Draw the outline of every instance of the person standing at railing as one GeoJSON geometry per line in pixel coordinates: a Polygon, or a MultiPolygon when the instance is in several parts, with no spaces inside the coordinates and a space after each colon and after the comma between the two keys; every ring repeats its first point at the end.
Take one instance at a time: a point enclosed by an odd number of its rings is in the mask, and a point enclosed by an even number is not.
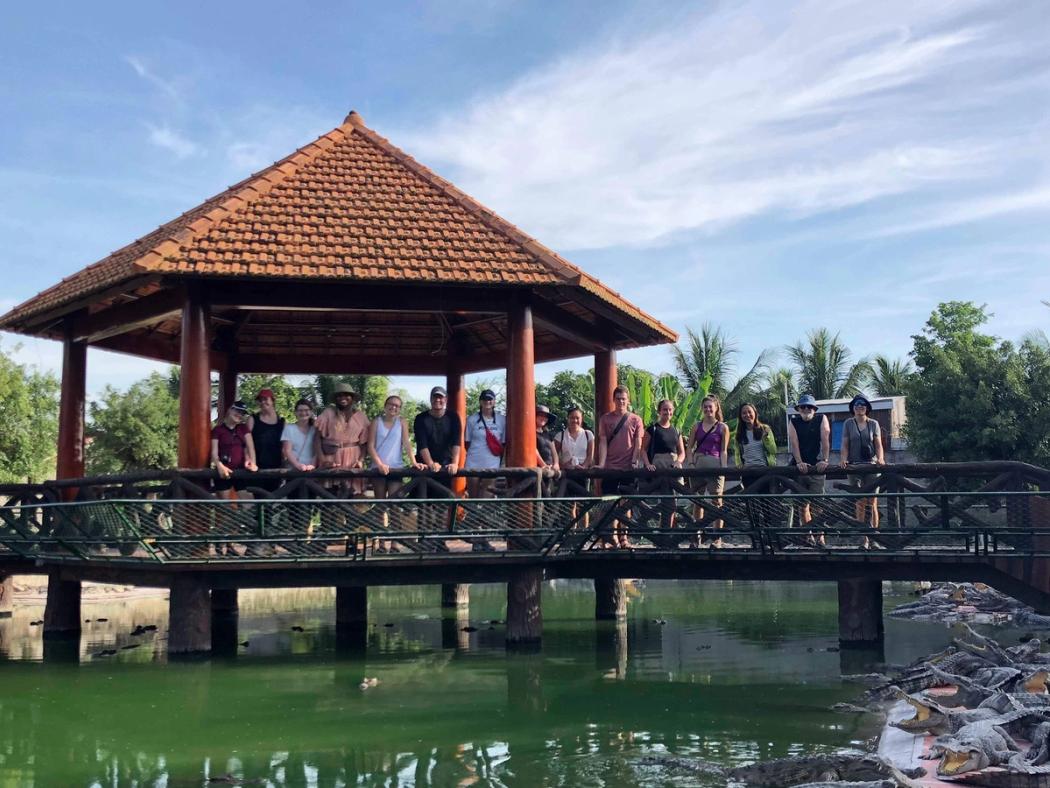
{"type": "Polygon", "coordinates": [[[595,440],[593,432],[583,427],[583,411],[573,404],[566,413],[566,423],[562,430],[556,434],[554,441],[559,458],[560,467],[567,469],[584,469],[592,467],[594,463],[594,448],[595,440]]]}
{"type": "MultiPolygon", "coordinates": [[[[403,405],[401,398],[393,394],[385,399],[383,415],[371,422],[368,433],[368,454],[373,468],[383,474],[383,478],[373,479],[374,496],[378,499],[395,497],[403,485],[404,477],[397,475],[397,471],[406,467],[406,457],[410,463],[413,453],[407,422],[400,416],[403,405]]],[[[376,552],[384,553],[392,551],[392,543],[388,540],[383,544],[375,546],[376,552]]],[[[382,528],[388,531],[390,523],[388,510],[384,508],[382,512],[382,528]]],[[[422,468],[422,464],[412,463],[413,467],[422,468]]]]}
{"type": "MultiPolygon", "coordinates": [[[[877,421],[869,417],[872,410],[870,401],[861,394],[856,394],[848,406],[852,417],[844,422],[840,452],[840,467],[860,465],[885,465],[885,460],[880,427],[877,421]]],[[[879,528],[879,513],[877,503],[878,487],[874,487],[870,496],[865,496],[856,502],[856,520],[863,522],[867,522],[874,528],[879,528]]],[[[847,483],[852,488],[861,488],[873,479],[873,473],[852,473],[847,475],[847,483]]],[[[870,545],[865,537],[864,547],[870,545]]]]}
{"type": "MultiPolygon", "coordinates": [[[[239,470],[257,471],[257,467],[253,439],[247,425],[248,409],[243,401],[237,400],[229,408],[224,417],[211,431],[211,464],[221,478],[213,481],[213,487],[219,497],[237,500],[251,498],[251,494],[246,491],[246,481],[231,479],[232,473],[239,470]]],[[[227,539],[240,531],[235,509],[241,505],[229,504],[216,508],[216,532],[227,539]]],[[[233,552],[233,547],[228,541],[216,542],[217,551],[222,554],[233,552]]]]}
{"type": "MultiPolygon", "coordinates": [[[[315,448],[319,468],[349,470],[362,468],[365,448],[367,444],[369,422],[365,414],[352,407],[359,397],[348,384],[342,383],[336,385],[333,395],[334,405],[326,408],[315,421],[315,448]]],[[[364,491],[364,481],[356,478],[349,484],[354,498],[362,496],[364,491]]],[[[345,484],[339,483],[336,487],[345,489],[345,484]]]]}
{"type": "MultiPolygon", "coordinates": [[[[495,404],[496,396],[494,391],[487,389],[480,393],[478,412],[467,417],[464,440],[466,447],[466,451],[463,468],[467,470],[478,469],[492,470],[500,467],[504,450],[506,431],[506,417],[496,412],[495,404]]],[[[492,497],[492,488],[496,479],[470,476],[466,480],[467,497],[472,499],[492,497]]]]}
{"type": "MultiPolygon", "coordinates": [[[[639,416],[629,411],[630,395],[625,387],[618,386],[613,391],[614,410],[599,417],[598,430],[598,467],[627,472],[642,467],[642,439],[644,432],[644,424],[639,416]]],[[[626,494],[633,488],[633,479],[625,478],[616,481],[603,480],[603,494],[626,494]]],[[[607,541],[606,546],[630,547],[630,543],[619,522],[613,524],[611,543],[607,541]]]]}
{"type": "MultiPolygon", "coordinates": [[[[714,394],[709,394],[703,398],[701,405],[703,416],[692,432],[688,448],[692,458],[691,463],[693,467],[706,469],[727,467],[730,441],[730,430],[725,422],[720,399],[714,394]]],[[[693,489],[703,495],[715,497],[714,506],[721,506],[725,483],[725,475],[693,478],[693,489]]],[[[700,521],[705,517],[702,505],[695,505],[694,510],[694,519],[700,521]]],[[[691,541],[691,547],[700,547],[699,534],[691,541]]],[[[723,520],[718,520],[713,523],[714,528],[721,529],[723,525],[723,520]]],[[[717,540],[712,544],[716,547],[721,547],[721,540],[717,540]]]]}
{"type": "MultiPolygon", "coordinates": [[[[806,495],[824,495],[826,483],[825,473],[830,455],[831,428],[825,415],[819,414],[815,398],[810,394],[804,394],[795,405],[796,414],[790,417],[788,423],[788,445],[791,456],[790,464],[796,467],[799,473],[796,481],[806,495]]],[[[812,520],[811,504],[807,501],[798,505],[800,523],[804,525],[812,520]]],[[[824,537],[822,533],[819,538],[820,544],[824,544],[824,537]]],[[[793,508],[789,513],[789,519],[793,514],[793,508]]]]}
{"type": "Polygon", "coordinates": [[[552,418],[552,413],[547,405],[537,405],[535,414],[537,467],[559,471],[560,469],[559,456],[554,442],[546,432],[552,418]]]}
{"type": "MultiPolygon", "coordinates": [[[[668,399],[663,399],[657,404],[658,420],[646,428],[642,441],[642,449],[645,460],[645,467],[649,470],[668,468],[681,468],[685,458],[684,439],[677,429],[671,422],[674,412],[674,403],[668,399]]],[[[668,498],[661,506],[662,512],[661,518],[662,528],[674,528],[675,503],[668,498]]]]}
{"type": "Polygon", "coordinates": [[[738,424],[733,444],[734,462],[737,467],[763,467],[776,465],[776,444],[772,429],[760,421],[756,407],[750,403],[743,403],[738,410],[738,424]]]}
{"type": "MultiPolygon", "coordinates": [[[[259,408],[258,412],[248,417],[247,428],[251,432],[256,454],[256,461],[260,470],[269,470],[280,469],[283,465],[282,438],[286,421],[276,412],[274,393],[270,388],[264,388],[259,391],[256,398],[259,408]]],[[[258,486],[272,492],[281,485],[281,479],[261,479],[258,486]]]]}
{"type": "Polygon", "coordinates": [[[451,484],[451,477],[456,473],[459,463],[462,438],[462,426],[457,414],[447,410],[447,393],[445,387],[435,386],[430,393],[430,409],[417,415],[414,421],[414,432],[417,450],[416,459],[435,474],[434,480],[448,488],[451,484]]]}
{"type": "Polygon", "coordinates": [[[313,409],[312,403],[306,399],[300,399],[295,406],[295,422],[286,424],[281,436],[282,453],[285,467],[299,471],[312,471],[316,466],[316,462],[314,441],[315,431],[313,409]]]}

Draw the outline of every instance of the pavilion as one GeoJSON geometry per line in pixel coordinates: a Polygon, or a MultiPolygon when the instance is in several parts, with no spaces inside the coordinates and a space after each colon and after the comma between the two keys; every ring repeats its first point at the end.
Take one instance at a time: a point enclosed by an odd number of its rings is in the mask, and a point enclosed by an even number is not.
{"type": "MultiPolygon", "coordinates": [[[[597,414],[611,410],[617,350],[675,342],[676,333],[467,195],[366,126],[355,111],[341,125],[297,151],[33,297],[0,317],[0,329],[61,341],[64,345],[56,477],[83,478],[87,347],[95,347],[181,365],[178,466],[201,469],[209,463],[212,371],[220,376],[220,413],[235,399],[238,373],[446,375],[450,406],[466,419],[464,374],[500,368],[507,369],[507,466],[534,465],[535,426],[534,363],[594,355],[597,414]]],[[[79,586],[52,578],[44,631],[61,629],[59,613],[66,608],[69,627],[79,625],[79,586]]]]}

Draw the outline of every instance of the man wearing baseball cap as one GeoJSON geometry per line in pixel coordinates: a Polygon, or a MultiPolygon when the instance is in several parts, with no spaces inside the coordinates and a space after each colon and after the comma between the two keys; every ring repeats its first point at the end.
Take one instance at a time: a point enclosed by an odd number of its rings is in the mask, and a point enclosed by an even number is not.
{"type": "Polygon", "coordinates": [[[450,478],[457,470],[462,440],[462,425],[457,413],[447,411],[447,393],[444,387],[436,386],[430,392],[430,409],[417,415],[414,422],[414,432],[417,450],[416,460],[438,475],[437,481],[447,486],[451,482],[450,478]]]}

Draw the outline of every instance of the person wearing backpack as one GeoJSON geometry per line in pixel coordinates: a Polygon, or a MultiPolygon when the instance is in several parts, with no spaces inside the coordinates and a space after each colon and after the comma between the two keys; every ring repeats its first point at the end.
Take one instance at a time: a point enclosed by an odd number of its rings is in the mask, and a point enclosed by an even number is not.
{"type": "MultiPolygon", "coordinates": [[[[872,410],[870,401],[861,394],[856,394],[848,406],[852,417],[844,422],[840,452],[840,467],[863,465],[884,465],[885,461],[880,426],[870,415],[872,410]]],[[[874,487],[873,496],[861,498],[856,504],[856,520],[869,522],[873,528],[879,527],[879,514],[877,504],[878,487],[874,487]]],[[[850,487],[860,488],[872,479],[872,473],[849,473],[846,478],[850,487]]]]}

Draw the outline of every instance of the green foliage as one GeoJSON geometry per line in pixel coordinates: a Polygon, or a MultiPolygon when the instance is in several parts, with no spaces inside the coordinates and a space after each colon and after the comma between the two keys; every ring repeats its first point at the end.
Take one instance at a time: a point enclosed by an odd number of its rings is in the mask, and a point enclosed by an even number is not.
{"type": "Polygon", "coordinates": [[[35,482],[53,476],[57,438],[59,381],[54,375],[16,362],[0,348],[0,482],[15,483],[27,481],[35,482]]]}
{"type": "Polygon", "coordinates": [[[838,333],[833,335],[826,327],[810,331],[805,342],[799,342],[786,348],[787,353],[795,368],[798,392],[812,394],[817,400],[848,397],[860,392],[870,376],[871,370],[870,362],[865,357],[852,364],[850,350],[840,341],[838,333]]]}
{"type": "Polygon", "coordinates": [[[904,394],[914,374],[914,367],[907,359],[898,359],[892,360],[881,354],[875,356],[873,360],[870,383],[874,393],[881,396],[896,396],[904,394]]]}
{"type": "Polygon", "coordinates": [[[668,399],[675,403],[675,410],[671,422],[681,434],[687,434],[702,416],[701,404],[710,384],[710,378],[703,378],[695,381],[697,388],[693,390],[686,389],[674,375],[666,374],[655,376],[649,372],[632,368],[627,371],[621,382],[629,391],[631,398],[632,411],[641,417],[646,426],[658,420],[658,405],[661,400],[668,399]]]}
{"type": "Polygon", "coordinates": [[[969,302],[947,302],[938,306],[921,334],[913,336],[914,345],[912,355],[918,368],[908,387],[908,421],[906,432],[912,448],[923,461],[1017,460],[1043,465],[1050,463],[1050,350],[1029,338],[1019,347],[978,330],[989,318],[985,308],[969,302]]]}
{"type": "Polygon", "coordinates": [[[721,399],[725,412],[735,412],[739,405],[754,398],[756,392],[761,390],[763,377],[767,374],[774,355],[772,351],[766,350],[761,353],[745,374],[734,378],[738,351],[736,344],[720,326],[707,322],[702,325],[699,334],[687,327],[686,332],[685,348],[677,345],[672,348],[675,364],[679,379],[691,391],[704,390],[715,394],[721,399]]]}
{"type": "Polygon", "coordinates": [[[294,385],[286,378],[280,375],[254,374],[243,374],[238,377],[238,398],[244,401],[253,414],[257,410],[256,397],[260,390],[268,388],[274,392],[275,407],[278,414],[286,418],[293,417],[295,402],[302,396],[300,387],[294,385]]]}
{"type": "Polygon", "coordinates": [[[176,467],[177,463],[178,421],[178,399],[171,393],[170,377],[157,372],[135,383],[125,393],[107,385],[98,401],[90,403],[88,417],[87,434],[90,440],[85,454],[89,473],[118,473],[133,470],[176,467]]]}
{"type": "MultiPolygon", "coordinates": [[[[751,400],[755,406],[762,421],[771,426],[778,444],[785,445],[787,441],[786,418],[791,404],[797,401],[799,393],[796,387],[793,370],[789,368],[771,368],[765,372],[751,400]],[[785,389],[787,393],[787,405],[785,401],[785,389]]],[[[735,420],[737,409],[726,413],[727,418],[735,420]]]]}
{"type": "Polygon", "coordinates": [[[558,418],[559,423],[564,423],[565,415],[569,407],[575,405],[580,407],[584,415],[584,423],[592,429],[595,424],[594,406],[595,402],[595,390],[593,372],[585,374],[564,370],[555,374],[550,384],[536,384],[536,403],[546,405],[558,418]]]}

